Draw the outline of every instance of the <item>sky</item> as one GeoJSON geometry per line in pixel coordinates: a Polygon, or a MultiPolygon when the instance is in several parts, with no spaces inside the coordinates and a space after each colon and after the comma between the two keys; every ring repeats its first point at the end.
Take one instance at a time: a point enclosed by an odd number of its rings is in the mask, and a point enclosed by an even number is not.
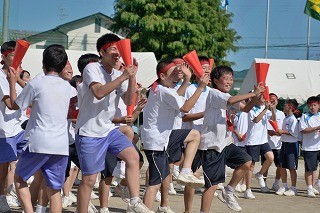
{"type": "MultiPolygon", "coordinates": [[[[9,11],[9,29],[21,30],[44,31],[52,29],[59,25],[93,14],[99,12],[112,17],[114,13],[113,0],[14,0],[10,0],[9,11]]],[[[269,34],[267,58],[280,59],[296,59],[305,60],[307,53],[306,49],[308,16],[303,13],[306,0],[270,0],[269,34]]],[[[240,71],[249,68],[254,58],[265,58],[265,52],[266,14],[267,0],[229,0],[227,11],[233,13],[233,21],[230,26],[237,31],[241,38],[235,45],[240,48],[237,53],[230,52],[225,59],[235,63],[233,70],[240,71]]],[[[320,22],[311,18],[310,55],[311,60],[320,60],[320,22]]],[[[4,0],[0,0],[0,14],[3,14],[3,6],[4,0]]],[[[1,15],[0,19],[1,25],[3,22],[3,18],[1,15]]]]}

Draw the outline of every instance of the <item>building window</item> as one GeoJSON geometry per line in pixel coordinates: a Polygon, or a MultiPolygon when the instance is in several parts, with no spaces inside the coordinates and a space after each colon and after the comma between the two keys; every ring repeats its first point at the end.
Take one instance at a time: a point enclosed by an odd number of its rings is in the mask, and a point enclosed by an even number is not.
{"type": "Polygon", "coordinates": [[[95,33],[100,33],[101,29],[101,19],[99,18],[95,18],[95,33]]]}
{"type": "Polygon", "coordinates": [[[293,74],[295,73],[286,73],[287,80],[288,79],[296,79],[295,75],[293,74]]]}

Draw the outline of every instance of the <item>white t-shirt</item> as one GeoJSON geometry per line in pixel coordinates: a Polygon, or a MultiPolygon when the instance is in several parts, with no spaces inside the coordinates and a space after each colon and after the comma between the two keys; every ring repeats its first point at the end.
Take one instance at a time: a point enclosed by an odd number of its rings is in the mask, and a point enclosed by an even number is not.
{"type": "Polygon", "coordinates": [[[27,144],[30,152],[47,154],[64,155],[69,155],[68,146],[69,145],[68,141],[67,117],[70,99],[72,96],[72,88],[69,83],[61,78],[57,75],[48,75],[31,80],[26,86],[16,100],[16,103],[23,111],[32,104],[32,108],[30,118],[28,122],[24,136],[24,139],[27,140],[27,144]]]}
{"type": "MultiPolygon", "coordinates": [[[[175,120],[174,124],[173,129],[181,129],[182,127],[182,118],[184,115],[184,113],[182,112],[179,111],[181,110],[176,110],[178,111],[174,114],[178,115],[175,117],[175,120]]],[[[175,87],[173,88],[177,91],[180,87],[183,81],[181,80],[180,82],[176,83],[175,87]]]]}
{"type": "Polygon", "coordinates": [[[174,126],[175,118],[180,109],[184,103],[184,98],[181,96],[179,96],[175,89],[165,87],[159,84],[154,92],[151,88],[148,100],[143,112],[143,125],[141,128],[141,138],[143,142],[144,149],[149,150],[161,151],[166,150],[169,142],[169,137],[174,126]]]}
{"type": "Polygon", "coordinates": [[[91,63],[86,66],[83,73],[83,83],[81,87],[78,91],[80,99],[79,106],[80,109],[76,125],[76,132],[83,136],[94,137],[106,137],[109,133],[113,129],[117,128],[112,121],[115,115],[116,107],[119,101],[119,98],[127,91],[128,85],[128,81],[124,81],[118,88],[100,100],[96,99],[90,87],[91,83],[95,82],[100,83],[104,85],[113,81],[123,74],[122,72],[114,69],[109,73],[105,70],[102,64],[98,62],[94,63],[91,63]]]}
{"type": "MultiPolygon", "coordinates": [[[[205,108],[206,101],[210,87],[206,87],[202,92],[200,96],[194,106],[190,111],[189,113],[192,114],[197,113],[204,112],[205,108]]],[[[182,128],[185,129],[195,129],[199,131],[201,131],[201,130],[203,123],[203,118],[192,121],[184,122],[182,124],[182,128]]],[[[188,86],[185,93],[185,98],[188,99],[194,94],[198,86],[197,84],[192,84],[188,86]]]]}
{"type": "Polygon", "coordinates": [[[206,107],[204,113],[204,119],[203,126],[201,132],[201,141],[198,149],[203,150],[211,149],[215,149],[216,151],[221,152],[225,147],[229,145],[233,142],[232,133],[228,128],[226,121],[226,116],[227,110],[232,110],[239,111],[239,103],[232,105],[227,105],[227,102],[231,96],[230,94],[222,92],[216,89],[209,89],[206,103],[206,107]]]}
{"type": "MultiPolygon", "coordinates": [[[[237,128],[235,128],[238,132],[241,135],[245,135],[247,131],[248,127],[248,114],[244,112],[238,112],[234,120],[234,126],[237,128]]],[[[246,141],[245,140],[241,141],[239,141],[237,136],[233,133],[232,135],[233,135],[234,144],[237,146],[241,147],[245,147],[246,143],[246,141]]]]}
{"type": "MultiPolygon", "coordinates": [[[[269,136],[268,134],[268,141],[271,148],[272,149],[281,149],[281,144],[282,146],[281,139],[280,141],[281,136],[273,135],[275,136],[269,136]]],[[[285,117],[285,114],[281,111],[276,109],[276,120],[279,128],[281,128],[283,125],[283,121],[285,117]]],[[[267,126],[268,128],[268,130],[272,130],[274,131],[273,127],[271,125],[268,120],[267,126]]],[[[272,114],[272,112],[268,110],[267,113],[267,117],[270,118],[271,118],[272,114]]]]}
{"type": "Polygon", "coordinates": [[[248,128],[246,136],[246,144],[247,146],[254,145],[261,145],[268,142],[267,125],[268,121],[268,117],[267,112],[258,123],[253,122],[253,119],[257,117],[264,109],[265,107],[263,106],[259,107],[255,106],[249,111],[248,116],[248,128]]]}
{"type": "Polygon", "coordinates": [[[293,143],[299,141],[298,137],[299,135],[299,126],[298,121],[294,115],[288,115],[290,116],[286,116],[283,121],[282,130],[287,130],[290,134],[291,135],[283,134],[281,136],[281,141],[284,142],[289,143],[293,143]]]}
{"type": "MultiPolygon", "coordinates": [[[[313,132],[302,134],[302,150],[309,151],[316,151],[320,150],[320,131],[313,131],[313,132]]],[[[310,113],[304,113],[300,119],[300,131],[301,131],[309,127],[315,127],[320,126],[320,113],[314,114],[314,115],[310,113]]]]}
{"type": "MultiPolygon", "coordinates": [[[[116,106],[116,110],[114,118],[115,117],[120,117],[127,116],[127,107],[121,98],[119,100],[118,106],[116,106]]],[[[127,124],[119,123],[114,124],[117,126],[125,125],[127,124]]]]}
{"type": "MultiPolygon", "coordinates": [[[[10,96],[10,90],[9,83],[7,79],[7,76],[1,68],[0,70],[0,122],[0,138],[6,138],[15,136],[23,130],[21,127],[21,121],[20,119],[22,115],[21,110],[9,110],[3,100],[4,96],[10,96]]],[[[17,83],[16,85],[16,89],[17,95],[19,95],[22,89],[17,83]]]]}

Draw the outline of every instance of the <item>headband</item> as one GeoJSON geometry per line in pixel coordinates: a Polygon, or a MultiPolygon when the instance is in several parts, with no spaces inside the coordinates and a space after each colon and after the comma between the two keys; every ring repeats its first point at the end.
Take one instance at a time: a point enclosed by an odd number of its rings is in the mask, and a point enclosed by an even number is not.
{"type": "Polygon", "coordinates": [[[173,62],[170,63],[162,68],[159,73],[165,73],[171,68],[177,65],[173,62]]]}
{"type": "Polygon", "coordinates": [[[100,51],[102,49],[103,50],[107,49],[112,46],[116,44],[116,42],[111,42],[107,43],[100,48],[100,51]]]}
{"type": "MultiPolygon", "coordinates": [[[[7,57],[7,55],[15,51],[14,49],[11,49],[7,50],[2,53],[0,53],[6,57],[7,57]]],[[[2,59],[0,63],[1,63],[3,66],[4,62],[2,59]]]]}
{"type": "Polygon", "coordinates": [[[201,60],[200,63],[202,65],[210,65],[209,61],[205,60],[201,60]]]}
{"type": "Polygon", "coordinates": [[[180,65],[186,62],[184,60],[180,58],[175,58],[177,59],[173,59],[172,62],[176,65],[180,65]]]}

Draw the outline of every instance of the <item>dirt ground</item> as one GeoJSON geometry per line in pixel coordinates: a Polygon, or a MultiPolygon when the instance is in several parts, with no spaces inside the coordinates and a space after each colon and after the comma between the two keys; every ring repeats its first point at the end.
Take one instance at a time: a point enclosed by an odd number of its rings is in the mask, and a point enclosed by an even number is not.
{"type": "MultiPolygon", "coordinates": [[[[261,193],[257,181],[253,178],[253,186],[252,190],[257,199],[253,200],[248,200],[243,198],[243,193],[240,192],[238,202],[242,208],[242,212],[251,213],[260,212],[258,213],[283,212],[296,212],[309,213],[320,212],[320,194],[315,198],[306,198],[306,187],[304,179],[304,164],[303,160],[299,160],[298,177],[297,183],[298,195],[294,197],[278,196],[271,189],[270,193],[261,193]]],[[[170,206],[176,213],[180,213],[184,212],[183,195],[183,191],[178,191],[177,195],[170,195],[169,200],[170,206]]],[[[123,202],[121,198],[117,196],[110,197],[109,205],[109,212],[125,212],[127,205],[123,202]]],[[[220,213],[225,212],[233,212],[226,205],[215,198],[212,203],[211,210],[210,212],[220,213]]],[[[197,193],[194,198],[193,207],[193,212],[200,212],[201,193],[197,193]]],[[[267,181],[269,188],[272,186],[275,174],[275,168],[273,164],[269,171],[269,175],[267,181]]],[[[146,162],[142,169],[141,178],[141,197],[144,187],[145,175],[145,171],[147,167],[147,163],[146,162]]],[[[64,210],[62,212],[75,212],[76,206],[75,204],[64,210]]],[[[232,169],[227,169],[227,179],[228,181],[232,173],[232,169]]],[[[93,200],[94,205],[99,209],[99,200],[93,200]]],[[[22,210],[17,208],[12,210],[12,212],[22,212],[22,210]]],[[[160,203],[155,202],[154,212],[159,204],[160,203]]],[[[259,165],[254,169],[258,172],[259,165]]],[[[74,187],[74,192],[76,192],[76,187],[74,187]]],[[[290,184],[290,179],[288,179],[288,183],[290,184]]],[[[96,194],[99,193],[95,189],[96,194]]]]}

